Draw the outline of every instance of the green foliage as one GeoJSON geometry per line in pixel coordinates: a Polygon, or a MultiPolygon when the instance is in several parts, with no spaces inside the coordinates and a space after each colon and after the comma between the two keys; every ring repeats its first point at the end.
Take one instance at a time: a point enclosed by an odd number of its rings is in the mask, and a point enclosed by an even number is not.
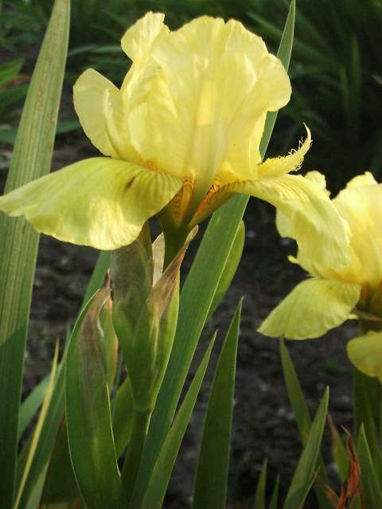
{"type": "MultiPolygon", "coordinates": [[[[184,399],[162,446],[157,460],[144,495],[143,506],[152,509],[161,509],[174,463],[177,455],[185,432],[191,417],[192,413],[208,364],[215,338],[215,335],[210,343],[184,399]]],[[[134,507],[132,501],[129,507],[134,507]]]]}
{"type": "MultiPolygon", "coordinates": [[[[62,363],[58,364],[56,354],[50,379],[43,380],[19,408],[20,385],[38,236],[20,223],[11,228],[5,220],[0,225],[9,243],[0,254],[5,294],[0,296],[3,344],[0,348],[0,406],[4,409],[0,423],[0,447],[3,460],[0,487],[4,507],[27,507],[32,509],[58,503],[94,508],[119,507],[159,509],[162,505],[175,461],[193,411],[209,362],[215,336],[208,347],[193,379],[183,398],[181,394],[205,324],[224,296],[239,263],[244,241],[243,215],[248,199],[236,196],[213,215],[182,291],[174,344],[159,395],[142,408],[137,406],[132,389],[132,374],[140,379],[151,357],[142,349],[137,351],[140,366],[136,374],[130,367],[126,378],[120,352],[119,375],[115,376],[117,356],[113,326],[109,315],[103,314],[105,302],[109,302],[110,290],[106,285],[97,293],[110,261],[109,253],[101,253],[62,363]],[[42,404],[42,409],[34,432],[22,447],[15,476],[16,445],[42,404]],[[66,409],[64,422],[64,393],[66,409]]],[[[123,2],[113,0],[105,6],[98,0],[74,0],[71,62],[76,69],[94,54],[100,67],[122,62],[116,45],[124,28],[150,8],[167,12],[170,26],[176,26],[201,13],[237,17],[251,15],[272,38],[280,37],[281,31],[258,15],[252,15],[252,4],[244,0],[238,2],[197,0],[182,5],[172,0],[156,2],[131,1],[128,10],[123,2]],[[87,44],[93,37],[97,44],[87,44]]],[[[68,3],[58,0],[33,78],[19,131],[7,190],[40,174],[49,167],[63,73],[67,39],[68,3]]],[[[206,413],[195,482],[193,508],[224,507],[226,499],[235,376],[241,307],[240,302],[228,331],[217,363],[206,413]]],[[[319,92],[330,104],[339,79],[343,120],[350,126],[349,140],[361,143],[362,113],[358,106],[364,81],[360,44],[356,37],[341,33],[350,46],[341,49],[351,62],[344,59],[342,71],[332,60],[338,49],[329,44],[329,31],[324,38],[319,18],[311,21],[312,10],[301,0],[302,8],[297,14],[300,28],[296,49],[298,61],[293,69],[295,81],[315,79],[320,83],[319,92]],[[298,62],[302,62],[305,70],[298,73],[298,62]],[[310,31],[309,45],[304,39],[310,31]],[[326,76],[318,71],[325,68],[326,76]]],[[[285,381],[304,447],[283,505],[284,509],[302,508],[312,485],[316,489],[320,509],[328,509],[337,497],[330,487],[320,452],[328,405],[327,390],[312,421],[291,359],[282,341],[281,355],[285,381]]],[[[355,387],[357,446],[365,508],[382,506],[380,435],[380,387],[357,375],[355,387]]],[[[26,39],[18,40],[15,19],[46,19],[50,2],[43,0],[25,3],[18,0],[15,7],[7,3],[4,34],[11,45],[25,44],[26,39]]],[[[279,477],[272,486],[271,498],[267,499],[267,462],[265,462],[257,483],[254,508],[279,507],[279,477]]],[[[292,0],[278,54],[288,69],[294,33],[295,4],[292,0]]],[[[338,432],[333,428],[333,455],[343,482],[350,478],[346,468],[357,460],[350,458],[338,432]]],[[[128,261],[138,282],[137,291],[127,309],[133,314],[140,297],[148,307],[152,298],[159,305],[167,305],[162,292],[153,297],[151,275],[149,290],[142,292],[142,282],[130,256],[128,261]]],[[[138,348],[149,337],[159,313],[154,305],[154,312],[144,314],[139,325],[138,348]]],[[[19,74],[21,62],[15,61],[7,68],[0,67],[0,88],[19,74]]],[[[264,156],[276,118],[272,113],[267,120],[260,152],[264,156]]],[[[179,273],[175,269],[170,273],[167,291],[172,290],[179,273]]],[[[347,19],[343,9],[341,21],[333,15],[330,21],[341,32],[341,23],[347,19]]],[[[170,328],[175,329],[177,305],[176,298],[170,328]]],[[[114,302],[118,300],[118,286],[114,280],[114,302]]],[[[369,0],[367,8],[378,8],[369,0]]],[[[124,353],[129,363],[134,356],[124,353]]],[[[159,346],[167,339],[159,338],[159,346]]]]}
{"type": "Polygon", "coordinates": [[[117,459],[112,428],[104,349],[98,323],[99,315],[109,296],[108,289],[102,288],[84,309],[77,322],[69,345],[65,370],[66,414],[70,455],[76,479],[83,499],[88,507],[101,509],[110,504],[111,507],[123,507],[123,488],[117,464],[117,459]]]}
{"type": "Polygon", "coordinates": [[[25,98],[27,90],[27,86],[24,82],[28,80],[28,77],[20,75],[20,72],[23,65],[23,60],[19,59],[16,59],[0,64],[0,115],[1,121],[0,128],[1,132],[7,126],[2,123],[9,122],[13,117],[15,108],[20,105],[25,98]]]}
{"type": "MultiPolygon", "coordinates": [[[[296,26],[291,73],[293,96],[291,103],[281,113],[281,129],[277,144],[287,150],[297,130],[301,131],[301,122],[306,122],[312,130],[314,145],[307,158],[307,165],[327,173],[332,188],[339,189],[355,174],[369,168],[378,177],[382,161],[382,129],[380,123],[382,114],[380,72],[382,61],[380,49],[380,28],[382,21],[382,3],[377,0],[324,0],[317,4],[308,0],[300,0],[297,7],[296,26]],[[295,124],[291,129],[291,119],[295,124]]],[[[288,4],[286,0],[257,0],[249,13],[254,29],[275,45],[279,41],[283,21],[288,4]]]]}
{"type": "Polygon", "coordinates": [[[381,423],[382,399],[381,384],[377,379],[369,377],[360,372],[354,367],[353,374],[353,401],[354,423],[354,433],[356,437],[360,432],[361,427],[363,427],[363,431],[367,438],[371,452],[373,461],[379,477],[382,478],[382,452],[381,429],[381,423]]]}
{"type": "Polygon", "coordinates": [[[287,494],[283,507],[283,509],[298,509],[302,508],[309,491],[315,480],[318,467],[317,462],[319,455],[324,428],[328,410],[329,390],[327,389],[317,411],[310,430],[308,439],[298,463],[287,494]]]}
{"type": "Polygon", "coordinates": [[[226,503],[226,495],[228,475],[230,444],[232,421],[237,352],[241,311],[241,301],[238,306],[227,334],[217,365],[207,408],[197,468],[193,497],[193,509],[202,509],[206,507],[224,507],[226,503]]]}
{"type": "Polygon", "coordinates": [[[361,426],[358,438],[358,452],[361,470],[361,483],[363,495],[363,503],[365,508],[376,508],[382,506],[382,492],[381,477],[378,475],[376,467],[373,461],[369,444],[366,436],[364,427],[361,426]]]}
{"type": "MultiPolygon", "coordinates": [[[[17,440],[17,429],[25,345],[28,327],[30,305],[38,243],[38,234],[22,220],[11,221],[3,215],[0,219],[0,236],[8,241],[3,243],[0,252],[0,405],[2,409],[2,417],[0,421],[0,469],[2,473],[0,477],[0,496],[4,508],[11,507],[13,502],[17,440]]],[[[65,0],[57,0],[32,79],[22,117],[6,186],[9,191],[49,171],[65,64],[69,22],[69,3],[65,0]]]]}
{"type": "Polygon", "coordinates": [[[266,493],[266,489],[267,467],[267,461],[264,462],[264,463],[258,479],[256,491],[255,496],[254,509],[265,509],[266,493]]]}

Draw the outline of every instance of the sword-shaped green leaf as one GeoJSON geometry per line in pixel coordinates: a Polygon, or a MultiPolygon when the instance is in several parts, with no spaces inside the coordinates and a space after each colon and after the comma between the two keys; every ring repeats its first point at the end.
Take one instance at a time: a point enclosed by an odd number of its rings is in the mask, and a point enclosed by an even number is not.
{"type": "Polygon", "coordinates": [[[45,396],[37,423],[32,436],[23,473],[16,497],[14,509],[18,509],[21,505],[20,504],[28,477],[33,461],[37,446],[47,414],[48,409],[53,395],[56,379],[58,359],[58,344],[56,344],[55,352],[49,381],[45,396]]]}
{"type": "Polygon", "coordinates": [[[234,392],[237,350],[242,302],[240,301],[227,333],[222,350],[220,354],[216,369],[206,414],[197,468],[193,498],[193,509],[203,509],[207,507],[225,507],[228,475],[234,392]]]}
{"type": "MultiPolygon", "coordinates": [[[[294,367],[293,363],[283,339],[280,339],[280,350],[283,373],[288,395],[296,420],[300,436],[303,446],[306,445],[309,435],[312,421],[306,404],[303,392],[294,367]]],[[[319,503],[320,509],[330,509],[332,506],[326,495],[322,484],[316,483],[314,487],[319,503]]],[[[325,484],[329,484],[324,462],[320,453],[318,462],[319,466],[319,470],[318,474],[325,484]]]]}
{"type": "Polygon", "coordinates": [[[215,339],[216,333],[207,349],[184,399],[168,433],[155,466],[145,494],[142,507],[145,509],[161,509],[163,501],[171,474],[179,449],[192,414],[209,361],[210,356],[215,339]]]}
{"type": "Polygon", "coordinates": [[[283,509],[301,509],[317,475],[318,465],[318,460],[325,423],[328,409],[329,393],[329,389],[327,388],[317,411],[310,430],[309,436],[293,476],[283,507],[283,509]]]}
{"type": "Polygon", "coordinates": [[[19,440],[22,435],[34,417],[37,411],[43,402],[49,381],[49,377],[47,376],[38,384],[23,402],[20,408],[19,416],[18,427],[17,439],[19,440]]]}
{"type": "Polygon", "coordinates": [[[265,459],[258,481],[255,495],[254,508],[255,509],[265,509],[266,493],[267,468],[267,462],[265,459]]]}
{"type": "Polygon", "coordinates": [[[232,247],[216,289],[208,314],[207,321],[223,299],[227,291],[231,284],[233,278],[239,265],[243,250],[245,241],[245,226],[242,220],[235,236],[232,247]]]}
{"type": "MultiPolygon", "coordinates": [[[[28,325],[32,290],[38,245],[38,234],[22,219],[7,218],[1,213],[0,222],[0,237],[3,241],[0,250],[0,404],[1,411],[0,428],[0,498],[4,509],[12,507],[15,486],[18,416],[20,400],[24,354],[28,325]]],[[[29,88],[16,140],[6,188],[9,191],[45,174],[49,171],[50,167],[67,50],[69,26],[70,8],[70,0],[56,0],[52,14],[29,88]]]]}
{"type": "Polygon", "coordinates": [[[381,481],[374,463],[363,423],[360,427],[359,435],[357,445],[358,455],[360,464],[362,495],[362,507],[369,508],[378,508],[382,507],[382,490],[381,481]]]}
{"type": "Polygon", "coordinates": [[[273,489],[273,490],[270,502],[269,507],[268,509],[277,509],[278,505],[279,492],[280,478],[281,477],[277,476],[273,489]]]}

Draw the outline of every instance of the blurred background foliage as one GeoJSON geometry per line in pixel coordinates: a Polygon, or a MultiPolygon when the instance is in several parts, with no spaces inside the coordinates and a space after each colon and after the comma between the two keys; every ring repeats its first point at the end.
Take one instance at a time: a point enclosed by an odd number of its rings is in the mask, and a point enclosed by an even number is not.
{"type": "MultiPolygon", "coordinates": [[[[382,47],[380,40],[382,21],[382,0],[297,0],[296,33],[290,73],[293,87],[293,97],[288,106],[282,110],[270,149],[271,153],[285,153],[304,134],[303,121],[312,129],[314,144],[307,158],[304,169],[317,169],[326,173],[330,189],[337,192],[353,175],[369,169],[380,179],[382,170],[382,47]]],[[[279,42],[288,6],[288,0],[149,0],[72,0],[72,22],[66,80],[69,90],[79,73],[90,65],[117,83],[121,82],[129,64],[119,45],[120,39],[126,28],[148,10],[165,12],[168,26],[175,29],[191,18],[204,14],[239,19],[250,29],[263,36],[270,49],[275,50],[279,42]]],[[[17,115],[25,95],[26,86],[52,5],[52,0],[5,0],[1,19],[0,42],[1,47],[0,86],[0,141],[12,142],[17,115]]],[[[79,129],[72,111],[72,117],[59,125],[59,133],[79,129]]]]}

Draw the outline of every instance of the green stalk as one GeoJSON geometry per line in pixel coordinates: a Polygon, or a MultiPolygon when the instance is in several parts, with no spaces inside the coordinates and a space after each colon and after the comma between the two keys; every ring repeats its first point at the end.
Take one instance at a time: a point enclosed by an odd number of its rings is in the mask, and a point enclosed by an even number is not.
{"type": "Polygon", "coordinates": [[[145,441],[152,411],[140,412],[135,410],[133,418],[131,435],[127,452],[122,471],[122,482],[125,488],[128,500],[131,497],[140,463],[142,451],[145,441]]]}

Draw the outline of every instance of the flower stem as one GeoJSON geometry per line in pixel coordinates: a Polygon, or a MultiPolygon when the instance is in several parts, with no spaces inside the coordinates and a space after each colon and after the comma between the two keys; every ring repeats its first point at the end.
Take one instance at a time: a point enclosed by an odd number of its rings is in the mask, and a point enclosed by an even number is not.
{"type": "Polygon", "coordinates": [[[128,500],[130,499],[134,486],[140,463],[141,455],[149,424],[152,411],[142,412],[135,410],[133,418],[131,435],[129,445],[123,466],[122,473],[122,480],[127,496],[128,500]]]}

